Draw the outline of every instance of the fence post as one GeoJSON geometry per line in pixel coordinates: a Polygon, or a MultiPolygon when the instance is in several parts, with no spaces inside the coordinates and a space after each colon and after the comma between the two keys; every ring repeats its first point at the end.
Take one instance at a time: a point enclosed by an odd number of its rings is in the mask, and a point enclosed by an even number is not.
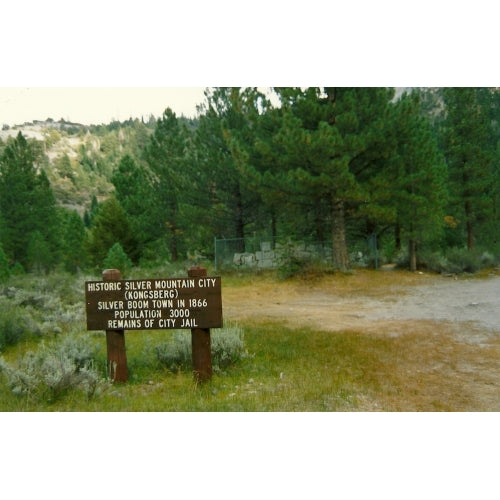
{"type": "MultiPolygon", "coordinates": [[[[125,345],[125,334],[124,330],[106,330],[108,369],[109,376],[112,382],[126,382],[128,378],[127,359],[125,345]]],[[[104,281],[117,281],[121,280],[121,274],[119,270],[115,269],[103,270],[102,276],[104,281]]]]}
{"type": "Polygon", "coordinates": [[[214,236],[214,267],[217,272],[217,238],[218,237],[214,236]]]}
{"type": "MultiPolygon", "coordinates": [[[[197,382],[206,382],[212,378],[211,342],[210,337],[210,329],[195,328],[191,329],[192,349],[192,355],[193,371],[194,377],[197,382]]],[[[207,276],[207,269],[203,266],[194,266],[188,269],[188,276],[193,278],[198,277],[203,277],[207,276]]]]}

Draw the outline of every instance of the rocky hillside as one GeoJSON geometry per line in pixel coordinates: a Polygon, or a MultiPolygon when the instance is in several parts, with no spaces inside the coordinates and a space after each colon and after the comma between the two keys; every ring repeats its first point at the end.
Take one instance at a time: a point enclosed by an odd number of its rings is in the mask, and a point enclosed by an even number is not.
{"type": "Polygon", "coordinates": [[[72,123],[50,121],[27,123],[9,128],[5,127],[0,132],[0,147],[20,132],[35,144],[39,154],[38,166],[46,171],[59,205],[76,210],[82,215],[89,208],[93,195],[100,201],[109,196],[114,187],[110,181],[112,173],[123,155],[128,153],[140,158],[140,151],[144,147],[153,128],[151,124],[146,124],[137,119],[121,123],[97,126],[86,126],[72,123]]]}

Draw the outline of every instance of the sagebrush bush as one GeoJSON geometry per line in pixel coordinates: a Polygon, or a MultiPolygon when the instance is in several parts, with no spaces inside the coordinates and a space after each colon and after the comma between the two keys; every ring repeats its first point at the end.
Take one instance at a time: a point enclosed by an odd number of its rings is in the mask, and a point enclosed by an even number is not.
{"type": "MultiPolygon", "coordinates": [[[[245,346],[243,329],[237,325],[229,325],[219,329],[212,329],[210,337],[211,339],[211,353],[213,370],[217,372],[244,357],[248,355],[245,346]]],[[[188,330],[177,330],[173,332],[172,340],[156,345],[154,348],[155,355],[159,362],[171,371],[192,370],[192,355],[191,332],[188,330]]]]}
{"type": "MultiPolygon", "coordinates": [[[[494,256],[488,252],[478,249],[470,250],[466,248],[453,247],[448,249],[444,255],[440,252],[424,251],[417,252],[417,268],[442,273],[457,274],[464,273],[475,273],[482,269],[494,266],[496,264],[496,260],[494,256]]],[[[399,268],[409,268],[409,256],[407,251],[403,251],[399,255],[396,262],[399,268]]]]}
{"type": "Polygon", "coordinates": [[[96,347],[81,339],[68,337],[50,347],[42,343],[37,352],[30,351],[18,362],[18,366],[14,368],[0,358],[0,370],[4,375],[10,389],[16,394],[41,399],[45,399],[52,402],[58,399],[70,390],[83,390],[88,398],[107,387],[107,383],[99,374],[94,365],[94,360],[96,353],[96,347]]]}
{"type": "Polygon", "coordinates": [[[155,354],[158,361],[171,371],[178,371],[182,369],[187,369],[191,366],[192,354],[191,338],[190,333],[183,330],[175,330],[170,341],[164,342],[155,346],[154,349],[155,354]]]}
{"type": "MultiPolygon", "coordinates": [[[[0,298],[8,299],[4,304],[8,304],[10,308],[16,308],[20,314],[30,318],[30,326],[33,330],[33,333],[44,334],[60,333],[63,326],[70,326],[85,319],[85,309],[81,306],[84,301],[84,289],[82,280],[76,280],[68,275],[61,273],[38,278],[26,277],[11,280],[9,286],[0,291],[0,298]]],[[[0,303],[0,314],[2,310],[2,303],[0,303]]]]}
{"type": "Polygon", "coordinates": [[[475,273],[485,266],[486,262],[483,261],[481,252],[476,250],[469,250],[466,248],[455,248],[457,247],[449,249],[446,253],[447,265],[447,272],[458,273],[464,272],[475,273]]]}
{"type": "Polygon", "coordinates": [[[243,329],[237,325],[229,325],[221,329],[216,329],[211,331],[211,346],[212,362],[214,369],[218,370],[226,367],[244,357],[248,354],[245,347],[243,329]]]}
{"type": "Polygon", "coordinates": [[[39,334],[40,332],[39,328],[33,320],[29,312],[17,307],[8,300],[0,300],[0,352],[10,345],[14,345],[26,338],[31,334],[39,334]]]}

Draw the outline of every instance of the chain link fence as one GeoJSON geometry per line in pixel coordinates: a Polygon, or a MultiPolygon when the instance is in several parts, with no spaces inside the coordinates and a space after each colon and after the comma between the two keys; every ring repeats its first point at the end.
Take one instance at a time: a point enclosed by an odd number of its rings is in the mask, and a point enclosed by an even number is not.
{"type": "MultiPolygon", "coordinates": [[[[292,261],[329,266],[333,264],[332,245],[330,241],[323,242],[302,240],[296,241],[291,239],[280,241],[258,237],[240,238],[222,239],[214,238],[214,261],[215,269],[275,269],[292,261]]],[[[355,266],[364,267],[370,265],[378,268],[379,260],[376,235],[369,235],[362,249],[352,250],[350,254],[351,264],[355,266]]]]}
{"type": "Polygon", "coordinates": [[[320,243],[316,242],[295,241],[273,242],[272,240],[255,237],[253,238],[215,239],[214,243],[215,253],[215,269],[240,268],[270,269],[277,268],[289,259],[306,262],[316,262],[328,265],[332,263],[332,255],[331,244],[327,242],[320,243]]]}

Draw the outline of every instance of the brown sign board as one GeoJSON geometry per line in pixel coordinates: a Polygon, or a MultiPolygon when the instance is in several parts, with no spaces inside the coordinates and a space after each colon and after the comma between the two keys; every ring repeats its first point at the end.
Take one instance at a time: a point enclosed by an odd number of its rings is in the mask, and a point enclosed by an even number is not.
{"type": "Polygon", "coordinates": [[[87,324],[87,330],[139,330],[197,328],[222,328],[222,319],[221,277],[200,277],[133,280],[105,281],[85,281],[87,324]]]}

